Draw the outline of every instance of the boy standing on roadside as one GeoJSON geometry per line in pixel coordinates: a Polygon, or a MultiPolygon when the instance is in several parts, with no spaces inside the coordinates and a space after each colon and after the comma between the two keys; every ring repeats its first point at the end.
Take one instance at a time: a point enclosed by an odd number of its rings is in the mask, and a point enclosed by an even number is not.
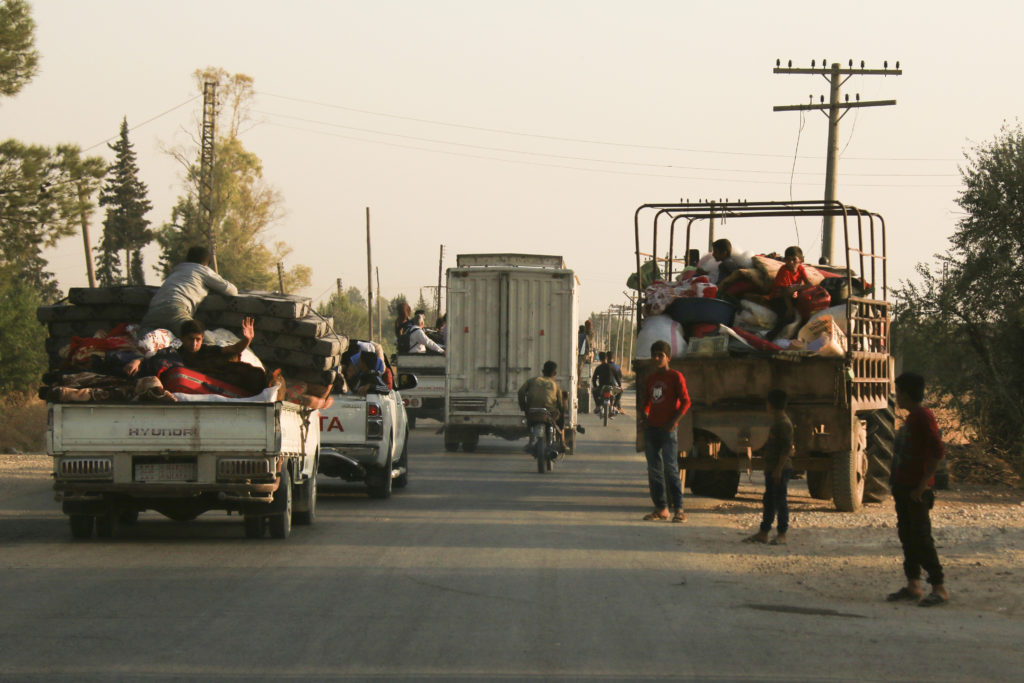
{"type": "Polygon", "coordinates": [[[683,374],[669,367],[671,348],[667,342],[660,340],[652,344],[650,353],[657,370],[647,377],[639,411],[639,418],[644,431],[650,494],[655,507],[654,511],[644,516],[645,521],[670,521],[680,523],[687,521],[683,509],[683,496],[678,464],[678,440],[676,432],[679,419],[684,415],[691,404],[683,374]]]}
{"type": "Polygon", "coordinates": [[[794,470],[790,467],[794,430],[793,425],[785,411],[788,403],[788,396],[784,390],[774,389],[767,394],[767,407],[773,417],[773,423],[770,429],[768,439],[761,451],[764,460],[765,486],[762,521],[758,532],[743,540],[749,543],[769,543],[768,535],[777,515],[778,521],[776,537],[769,542],[773,545],[785,545],[789,519],[787,486],[794,470]]]}
{"type": "Polygon", "coordinates": [[[934,474],[944,455],[944,448],[936,421],[931,411],[923,405],[925,382],[921,375],[908,372],[900,375],[895,381],[897,406],[908,411],[904,426],[897,433],[891,479],[891,485],[897,517],[897,528],[904,555],[904,571],[908,584],[888,596],[887,601],[917,600],[920,607],[940,606],[949,600],[949,595],[944,586],[943,570],[939,561],[931,532],[930,511],[934,504],[934,474]],[[922,568],[927,572],[932,591],[924,597],[920,582],[922,568]]]}

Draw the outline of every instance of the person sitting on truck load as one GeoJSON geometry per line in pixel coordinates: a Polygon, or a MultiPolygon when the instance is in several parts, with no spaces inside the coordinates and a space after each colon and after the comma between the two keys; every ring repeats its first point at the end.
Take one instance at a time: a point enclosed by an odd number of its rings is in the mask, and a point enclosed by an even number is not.
{"type": "Polygon", "coordinates": [[[402,302],[398,308],[394,328],[396,342],[408,326],[411,326],[412,310],[407,302],[402,302]]]}
{"type": "Polygon", "coordinates": [[[209,267],[211,259],[209,249],[201,246],[193,246],[188,250],[185,261],[177,265],[152,297],[147,312],[141,322],[141,329],[145,331],[162,328],[169,330],[180,338],[182,324],[192,319],[198,306],[211,290],[231,296],[238,294],[238,289],[209,267]]]}
{"type": "Polygon", "coordinates": [[[399,339],[398,349],[400,353],[423,354],[429,351],[433,353],[444,354],[445,350],[443,346],[429,338],[424,330],[425,320],[425,315],[421,313],[414,316],[415,327],[410,330],[407,335],[404,333],[399,339]],[[403,348],[408,349],[403,352],[403,348]]]}
{"type": "Polygon", "coordinates": [[[930,409],[923,405],[925,381],[918,373],[906,372],[895,378],[896,401],[899,408],[908,411],[904,424],[897,433],[890,482],[897,518],[897,530],[904,557],[903,567],[907,585],[888,595],[887,601],[918,601],[918,605],[924,607],[939,606],[949,601],[949,595],[944,585],[944,573],[934,544],[930,515],[935,500],[934,475],[945,454],[944,446],[936,420],[930,409]],[[926,597],[921,587],[921,569],[927,572],[931,591],[926,597]]]}
{"type": "Polygon", "coordinates": [[[777,516],[778,520],[776,537],[770,541],[771,545],[784,545],[789,524],[788,495],[787,487],[794,470],[790,465],[793,446],[794,427],[786,412],[788,396],[784,390],[774,389],[768,393],[766,402],[773,419],[767,442],[759,451],[764,460],[765,488],[762,501],[763,505],[762,520],[758,531],[743,540],[748,543],[769,543],[769,532],[777,516]]]}
{"type": "Polygon", "coordinates": [[[365,396],[369,393],[378,394],[388,394],[392,389],[379,368],[377,355],[362,350],[355,361],[356,371],[351,385],[355,394],[361,396],[365,396]]]}
{"type": "MultiPolygon", "coordinates": [[[[732,247],[731,242],[727,239],[722,238],[714,241],[712,244],[712,255],[718,266],[717,270],[717,274],[713,279],[713,284],[719,284],[727,277],[737,270],[738,266],[732,257],[732,247]]],[[[707,274],[703,269],[697,268],[696,275],[703,275],[707,274]]]]}
{"type": "Polygon", "coordinates": [[[811,286],[803,266],[804,256],[800,246],[790,246],[785,250],[783,266],[779,270],[769,292],[769,306],[778,316],[776,323],[767,336],[768,340],[774,340],[782,329],[796,320],[798,314],[794,304],[794,299],[800,291],[811,286]]]}
{"type": "Polygon", "coordinates": [[[655,509],[642,518],[646,521],[670,521],[680,523],[687,521],[683,508],[683,495],[678,463],[679,452],[677,430],[678,422],[691,405],[684,377],[681,373],[669,367],[671,348],[667,341],[657,340],[651,346],[651,357],[656,370],[647,377],[639,408],[640,424],[644,429],[645,454],[647,462],[649,490],[655,509]]]}
{"type": "MultiPolygon", "coordinates": [[[[558,428],[556,432],[560,434],[563,427],[563,406],[562,393],[555,379],[557,372],[557,363],[551,360],[547,360],[542,367],[542,375],[528,380],[518,389],[518,401],[520,409],[530,418],[530,409],[546,409],[558,428]]],[[[533,453],[533,434],[531,430],[529,438],[530,440],[524,450],[529,453],[533,453]]]]}
{"type": "Polygon", "coordinates": [[[253,317],[245,317],[242,322],[242,338],[234,344],[223,346],[203,343],[205,327],[202,322],[194,319],[186,321],[180,325],[182,346],[177,350],[186,367],[235,386],[253,395],[261,393],[268,385],[268,376],[264,369],[239,360],[241,353],[248,348],[255,335],[253,317]]]}

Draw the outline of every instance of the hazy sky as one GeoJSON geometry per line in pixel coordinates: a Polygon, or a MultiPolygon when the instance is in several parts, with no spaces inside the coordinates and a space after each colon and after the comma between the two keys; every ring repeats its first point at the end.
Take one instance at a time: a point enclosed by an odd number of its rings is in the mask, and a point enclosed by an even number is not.
{"type": "MultiPolygon", "coordinates": [[[[48,146],[69,141],[112,160],[106,145],[125,115],[154,208],[148,216],[156,227],[165,222],[181,190],[180,170],[161,148],[187,142],[202,105],[195,90],[190,73],[211,65],[254,78],[256,124],[242,139],[263,161],[266,180],[282,192],[286,213],[271,235],[292,245],[290,260],[313,267],[313,285],[303,293],[321,302],[341,277],[345,285],[366,288],[365,207],[371,207],[374,255],[384,295],[417,297],[421,287],[436,284],[439,246],[444,244],[446,268],[457,253],[506,251],[562,254],[583,283],[581,314],[624,302],[625,281],[634,264],[633,212],[639,204],[703,198],[788,199],[806,199],[822,198],[827,124],[823,113],[772,112],[773,105],[804,103],[829,91],[822,76],[772,75],[776,58],[806,67],[813,60],[902,63],[902,77],[854,76],[842,89],[865,100],[897,99],[897,106],[851,110],[840,124],[839,199],[885,215],[889,232],[890,282],[914,276],[914,265],[943,250],[960,214],[955,204],[963,151],[992,138],[1024,109],[1024,92],[1012,84],[1024,61],[1019,36],[1024,4],[1017,2],[851,2],[459,1],[35,0],[40,73],[18,96],[0,101],[2,135],[48,146]]],[[[738,249],[777,250],[798,242],[813,262],[821,251],[817,223],[772,222],[742,228],[735,220],[720,230],[738,249]]],[[[47,254],[63,288],[87,284],[81,238],[72,236],[47,254]]],[[[93,233],[96,242],[103,215],[96,214],[93,233]]]]}

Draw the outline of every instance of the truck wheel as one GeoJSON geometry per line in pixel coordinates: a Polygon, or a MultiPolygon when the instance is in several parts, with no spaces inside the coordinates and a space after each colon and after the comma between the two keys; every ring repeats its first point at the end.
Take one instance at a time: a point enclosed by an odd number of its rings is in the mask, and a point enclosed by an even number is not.
{"type": "Polygon", "coordinates": [[[368,493],[370,497],[378,499],[386,499],[390,497],[393,483],[392,479],[393,461],[393,456],[389,454],[384,468],[374,473],[372,480],[368,476],[367,483],[368,493]]]}
{"type": "Polygon", "coordinates": [[[895,406],[894,399],[890,397],[889,406],[885,409],[874,411],[867,418],[867,473],[865,485],[864,502],[882,503],[887,497],[889,492],[889,480],[893,458],[895,431],[895,406]]]}
{"type": "Polygon", "coordinates": [[[832,453],[832,470],[833,500],[838,511],[846,512],[858,511],[862,507],[868,464],[866,450],[866,426],[859,420],[855,418],[854,430],[850,451],[832,453]]]}
{"type": "Polygon", "coordinates": [[[833,497],[833,490],[831,472],[810,470],[806,474],[807,485],[810,496],[815,499],[822,500],[831,500],[833,497]]]}
{"type": "Polygon", "coordinates": [[[94,524],[94,518],[92,515],[78,514],[71,514],[69,520],[72,537],[76,539],[89,539],[92,535],[94,524]]]}
{"type": "Polygon", "coordinates": [[[293,524],[304,525],[310,525],[314,523],[316,516],[317,488],[317,466],[314,466],[312,473],[303,484],[296,486],[295,506],[292,517],[293,524]]]}
{"type": "Polygon", "coordinates": [[[137,523],[139,516],[139,510],[132,508],[122,508],[117,515],[117,523],[129,526],[137,523]]]}
{"type": "Polygon", "coordinates": [[[458,450],[459,442],[459,436],[457,431],[450,428],[446,428],[444,434],[444,447],[447,452],[454,452],[458,450]]]}
{"type": "Polygon", "coordinates": [[[416,415],[407,415],[407,419],[408,425],[410,429],[416,429],[416,415]]]}
{"type": "Polygon", "coordinates": [[[262,515],[246,514],[244,517],[244,523],[245,537],[250,539],[263,537],[265,528],[265,519],[262,515]]]}
{"type": "Polygon", "coordinates": [[[478,445],[480,436],[478,432],[469,432],[462,438],[462,447],[465,452],[475,452],[478,445]]]}
{"type": "Polygon", "coordinates": [[[270,515],[267,522],[271,538],[285,539],[289,536],[292,524],[293,504],[293,493],[290,474],[287,465],[282,465],[279,486],[273,497],[272,506],[275,513],[270,515]]]}
{"type": "Polygon", "coordinates": [[[394,479],[393,488],[405,488],[408,484],[408,469],[409,465],[408,460],[408,443],[409,435],[407,430],[402,452],[396,467],[401,471],[401,474],[394,479]]]}
{"type": "Polygon", "coordinates": [[[117,519],[113,510],[109,510],[100,514],[95,517],[95,528],[97,538],[110,538],[114,536],[117,519]]]}

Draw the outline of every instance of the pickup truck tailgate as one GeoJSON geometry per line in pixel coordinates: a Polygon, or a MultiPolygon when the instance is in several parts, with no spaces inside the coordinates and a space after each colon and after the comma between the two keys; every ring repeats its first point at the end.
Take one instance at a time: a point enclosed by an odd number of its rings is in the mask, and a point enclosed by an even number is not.
{"type": "Polygon", "coordinates": [[[304,451],[303,439],[307,430],[299,406],[287,403],[208,403],[157,404],[51,404],[47,437],[49,454],[76,453],[74,454],[125,452],[140,454],[151,453],[200,452],[299,453],[304,451]]]}

